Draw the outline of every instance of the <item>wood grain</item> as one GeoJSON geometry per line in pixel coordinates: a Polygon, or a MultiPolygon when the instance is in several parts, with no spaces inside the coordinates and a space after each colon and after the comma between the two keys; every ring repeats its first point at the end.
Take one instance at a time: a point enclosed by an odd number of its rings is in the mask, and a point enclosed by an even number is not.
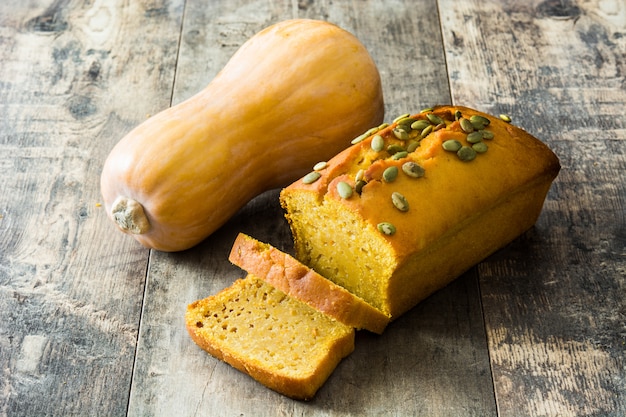
{"type": "Polygon", "coordinates": [[[444,32],[454,102],[461,102],[496,113],[511,113],[515,122],[548,143],[560,157],[563,168],[547,199],[544,212],[535,228],[513,244],[480,266],[480,281],[499,413],[503,416],[545,415],[558,416],[600,415],[619,416],[626,414],[626,352],[624,342],[626,311],[624,292],[626,288],[626,161],[624,147],[626,136],[626,86],[623,75],[626,71],[626,5],[618,1],[576,3],[549,1],[519,4],[484,2],[442,3],[442,20],[450,30],[444,32]]]}
{"type": "Polygon", "coordinates": [[[626,122],[626,6],[622,0],[440,1],[367,0],[343,2],[320,0],[141,0],[137,1],[5,0],[0,5],[0,360],[0,416],[90,415],[351,416],[626,416],[626,122]],[[356,351],[343,361],[312,402],[302,403],[283,398],[199,349],[186,334],[183,314],[188,303],[219,291],[244,274],[226,260],[236,233],[243,232],[291,253],[291,236],[278,203],[278,189],[255,198],[221,229],[194,249],[174,254],[150,252],[114,228],[100,205],[99,174],[106,155],[121,136],[149,116],[203,89],[244,41],[268,24],[295,17],[330,20],[358,35],[379,65],[385,94],[387,119],[434,104],[454,103],[513,116],[513,122],[551,145],[564,167],[550,192],[541,217],[533,229],[389,326],[382,336],[358,332],[356,351]]]}
{"type": "Polygon", "coordinates": [[[173,81],[177,35],[182,15],[172,3],[156,13],[152,4],[137,3],[125,8],[122,2],[81,3],[32,1],[26,4],[16,1],[0,5],[0,81],[0,138],[0,320],[0,415],[123,415],[126,411],[142,300],[148,251],[112,229],[99,203],[99,173],[106,154],[121,135],[159,105],[168,105],[173,81]],[[144,42],[131,44],[125,40],[136,36],[141,31],[144,42]]]}

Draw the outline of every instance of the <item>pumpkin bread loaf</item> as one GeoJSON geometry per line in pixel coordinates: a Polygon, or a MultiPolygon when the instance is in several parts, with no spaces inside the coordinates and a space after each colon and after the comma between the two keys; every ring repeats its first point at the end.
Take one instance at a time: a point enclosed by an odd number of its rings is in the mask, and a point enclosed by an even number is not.
{"type": "Polygon", "coordinates": [[[387,316],[347,290],[335,284],[299,262],[291,256],[265,243],[259,241],[240,232],[234,243],[229,258],[231,262],[280,290],[344,324],[359,329],[365,329],[378,334],[382,333],[389,321],[387,316]]]}
{"type": "Polygon", "coordinates": [[[254,276],[249,274],[246,278],[237,280],[234,284],[215,295],[188,305],[186,316],[186,326],[193,340],[208,353],[247,374],[269,388],[294,399],[310,400],[327,379],[341,360],[354,350],[355,329],[340,323],[307,305],[289,296],[254,276]]]}
{"type": "Polygon", "coordinates": [[[322,275],[355,294],[394,319],[486,257],[529,229],[537,220],[547,193],[560,168],[558,159],[547,146],[523,130],[503,120],[469,108],[454,106],[439,106],[411,116],[405,114],[388,126],[381,125],[353,140],[353,145],[325,163],[318,164],[311,173],[282,190],[280,198],[294,237],[296,258],[322,275]]]}

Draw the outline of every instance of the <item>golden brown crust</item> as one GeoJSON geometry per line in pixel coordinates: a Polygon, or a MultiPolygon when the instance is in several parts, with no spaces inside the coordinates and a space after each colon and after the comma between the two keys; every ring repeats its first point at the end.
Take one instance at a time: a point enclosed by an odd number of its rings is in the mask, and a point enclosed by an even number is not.
{"type": "Polygon", "coordinates": [[[332,317],[342,323],[358,329],[365,329],[378,334],[382,333],[389,321],[389,317],[348,291],[325,278],[287,254],[269,245],[258,241],[240,232],[233,245],[229,258],[232,263],[253,274],[289,295],[332,317]]]}

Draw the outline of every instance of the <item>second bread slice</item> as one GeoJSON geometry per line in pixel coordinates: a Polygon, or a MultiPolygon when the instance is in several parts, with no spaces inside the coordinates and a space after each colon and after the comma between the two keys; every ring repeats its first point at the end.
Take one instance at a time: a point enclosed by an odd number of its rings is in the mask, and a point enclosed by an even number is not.
{"type": "Polygon", "coordinates": [[[359,329],[364,329],[378,334],[382,333],[389,322],[389,317],[352,293],[325,278],[287,254],[265,243],[259,241],[240,232],[234,243],[229,258],[233,264],[258,277],[292,297],[301,301],[346,325],[359,329]]]}
{"type": "Polygon", "coordinates": [[[310,400],[327,379],[341,360],[354,350],[354,329],[338,322],[301,302],[294,299],[252,275],[248,275],[245,279],[239,279],[234,284],[215,295],[188,305],[186,316],[186,326],[193,340],[208,353],[250,376],[271,389],[295,399],[310,400]]]}

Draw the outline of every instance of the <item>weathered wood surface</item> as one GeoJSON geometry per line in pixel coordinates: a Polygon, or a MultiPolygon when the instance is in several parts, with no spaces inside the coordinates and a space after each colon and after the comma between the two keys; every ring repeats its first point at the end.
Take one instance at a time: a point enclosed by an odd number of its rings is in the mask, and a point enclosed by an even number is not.
{"type": "Polygon", "coordinates": [[[626,415],[626,111],[626,6],[622,0],[576,2],[388,1],[333,2],[317,1],[115,1],[9,0],[0,4],[0,321],[0,415],[206,415],[227,416],[324,415],[535,416],[626,415]],[[291,238],[273,190],[254,200],[218,232],[194,249],[178,254],[151,252],[114,230],[99,206],[99,171],[110,148],[126,132],[150,114],[188,97],[206,85],[247,37],[273,22],[294,17],[326,19],[354,32],[370,49],[383,77],[388,118],[435,103],[458,103],[513,116],[515,122],[548,143],[560,156],[563,167],[536,227],[392,324],[382,337],[359,332],[356,351],[344,360],[311,403],[295,402],[274,393],[198,349],[187,336],[182,320],[186,304],[226,287],[242,273],[227,262],[227,253],[239,230],[289,251],[291,238]]]}
{"type": "Polygon", "coordinates": [[[480,284],[498,410],[502,416],[537,415],[574,416],[586,415],[626,416],[626,2],[562,2],[558,1],[495,3],[485,2],[454,2],[440,1],[444,32],[453,101],[489,110],[514,114],[514,122],[547,142],[558,153],[563,168],[546,202],[543,214],[535,228],[505,250],[479,266],[480,284]]]}

